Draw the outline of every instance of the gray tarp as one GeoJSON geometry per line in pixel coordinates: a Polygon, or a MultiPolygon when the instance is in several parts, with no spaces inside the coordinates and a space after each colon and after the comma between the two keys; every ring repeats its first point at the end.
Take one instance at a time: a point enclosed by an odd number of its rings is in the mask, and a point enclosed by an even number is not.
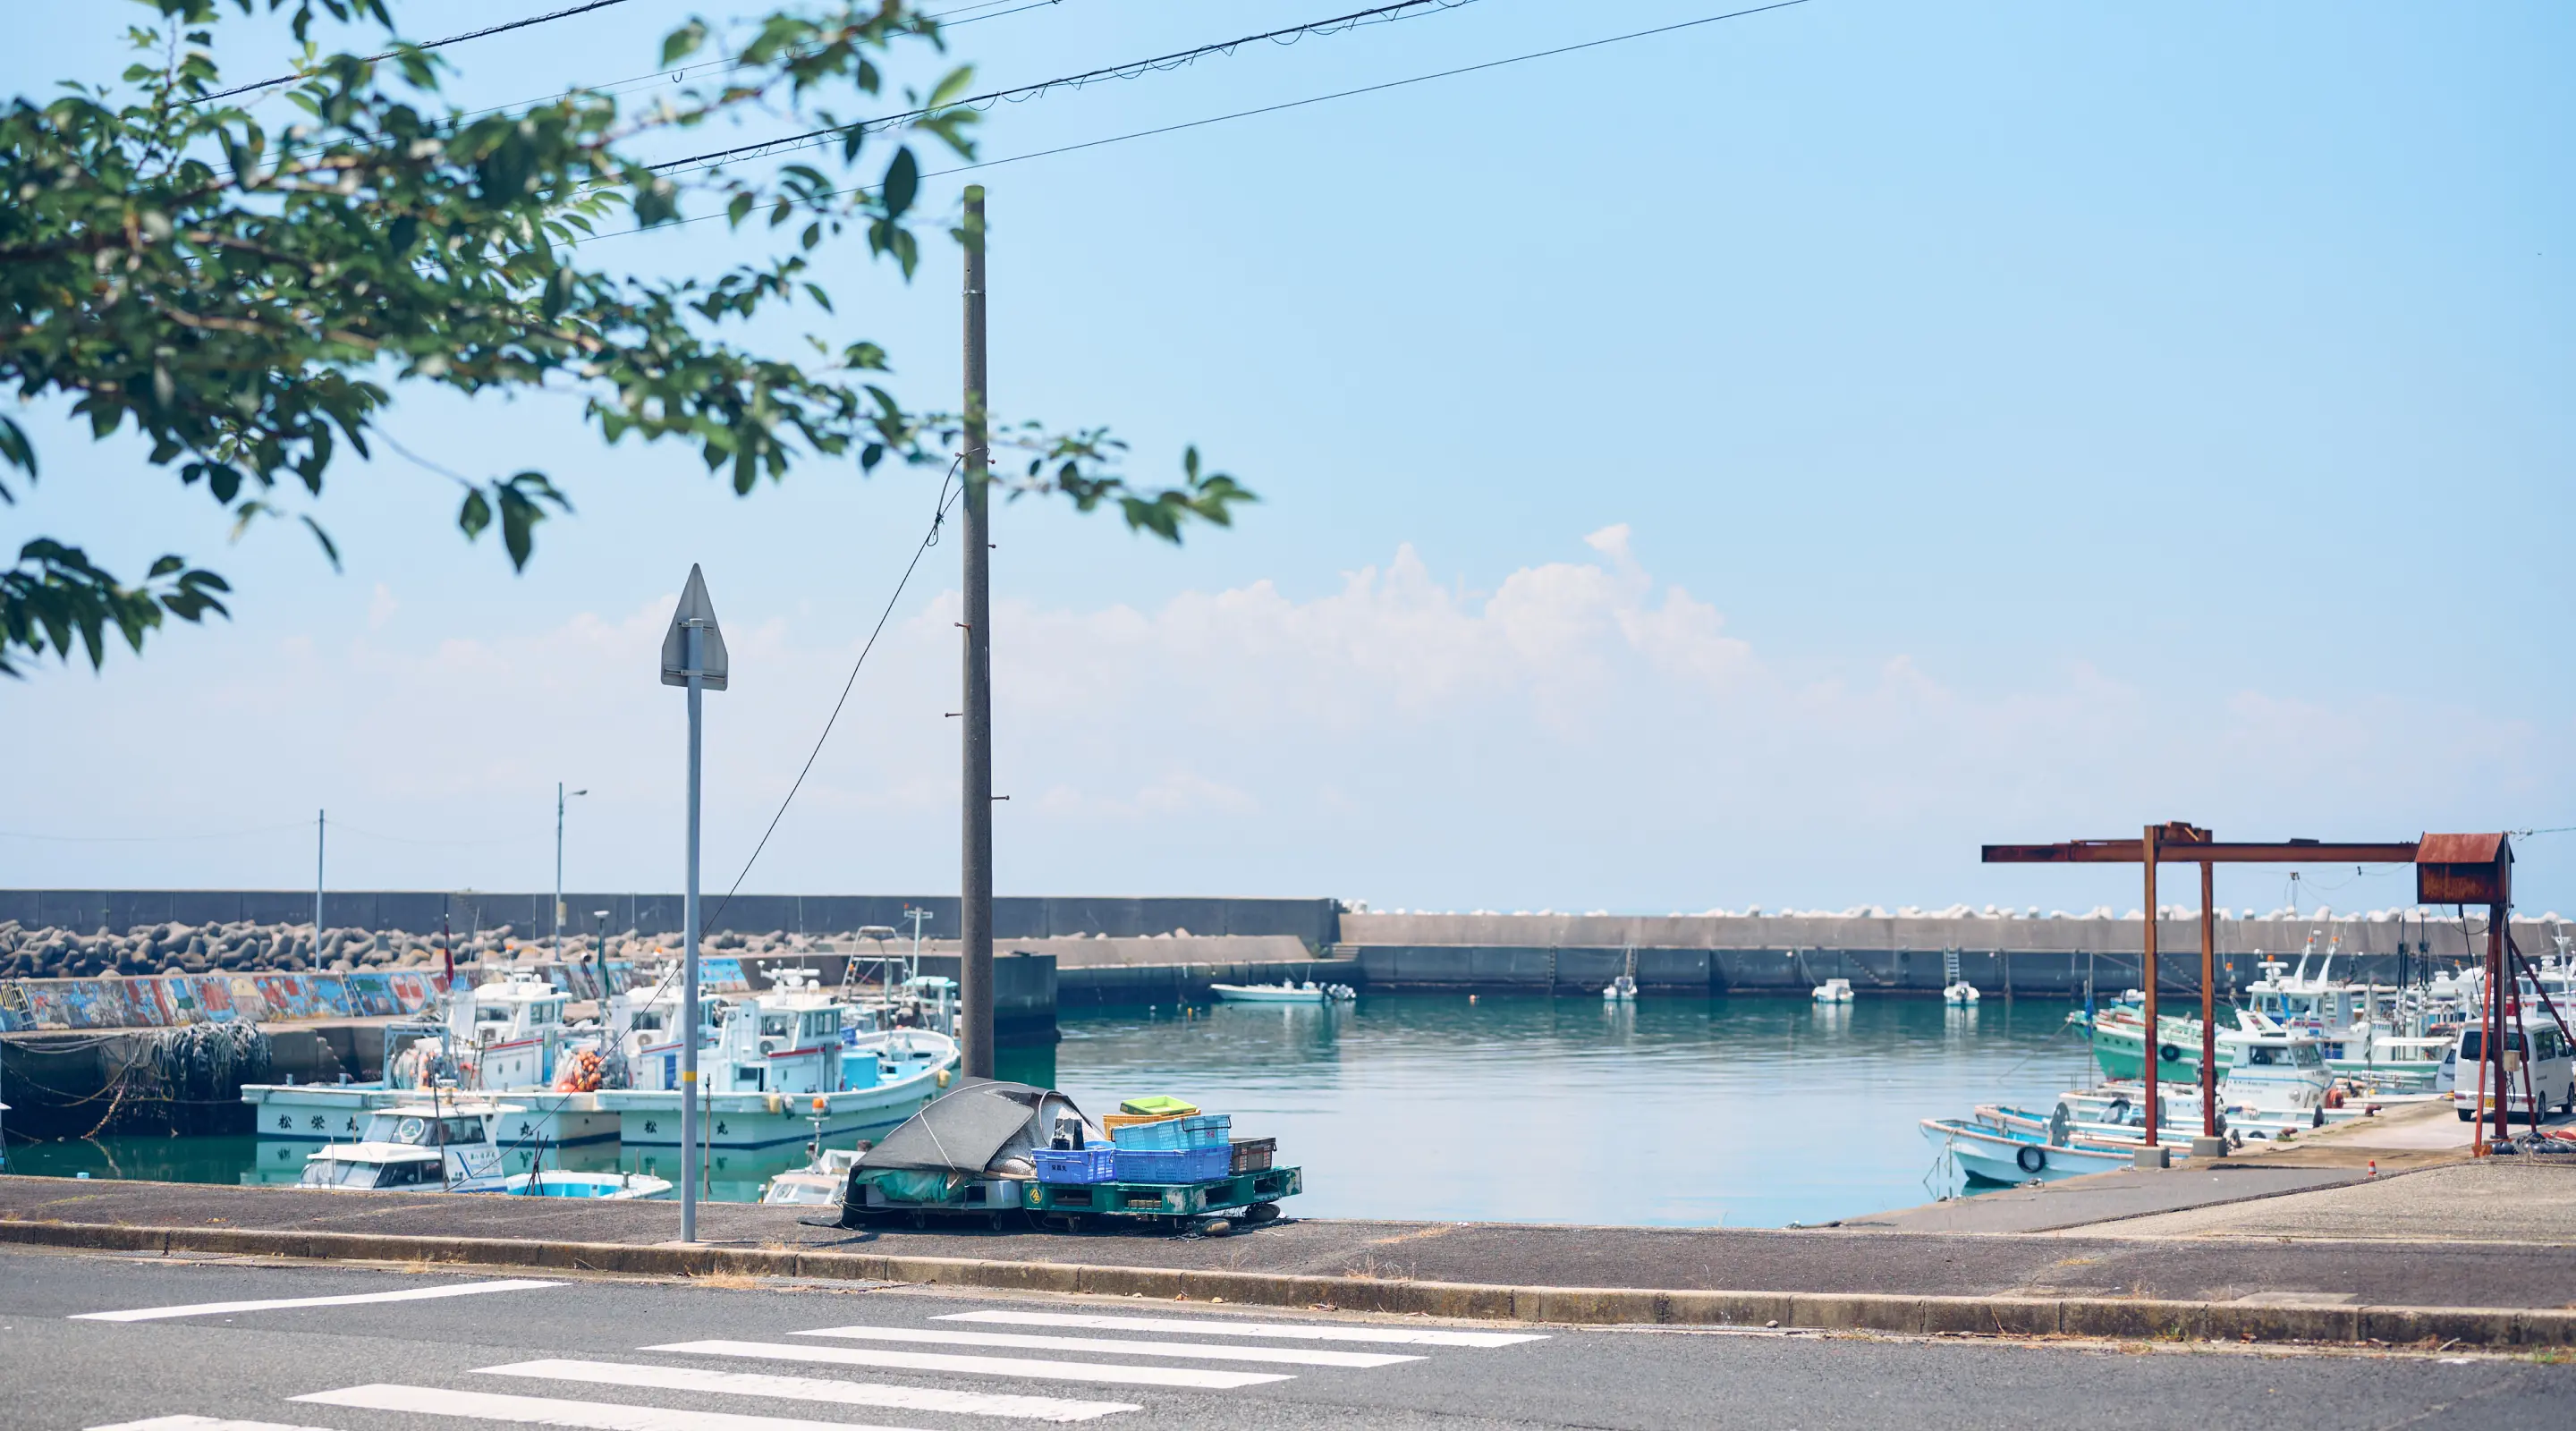
{"type": "Polygon", "coordinates": [[[857,1160],[856,1170],[913,1170],[979,1174],[1005,1155],[1047,1146],[1058,1117],[1082,1118],[1089,1141],[1103,1141],[1103,1135],[1063,1093],[1014,1082],[975,1081],[964,1083],[936,1097],[857,1160]]]}

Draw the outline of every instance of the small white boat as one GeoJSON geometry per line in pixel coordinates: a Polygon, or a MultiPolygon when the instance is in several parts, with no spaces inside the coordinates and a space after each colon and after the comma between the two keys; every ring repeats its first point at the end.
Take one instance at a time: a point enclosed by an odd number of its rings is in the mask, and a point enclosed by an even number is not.
{"type": "Polygon", "coordinates": [[[1849,979],[1837,977],[1826,980],[1812,990],[1813,1002],[1831,1004],[1847,1004],[1853,1002],[1853,992],[1849,979]]]}
{"type": "Polygon", "coordinates": [[[438,1099],[373,1111],[358,1141],[330,1144],[308,1155],[299,1184],[308,1189],[484,1192],[501,1190],[506,1182],[502,1149],[494,1133],[497,1121],[525,1112],[522,1108],[480,1100],[461,1101],[438,1099]]]}
{"type": "Polygon", "coordinates": [[[1638,989],[1635,980],[1627,974],[1621,974],[1602,990],[1602,998],[1607,1002],[1629,1003],[1638,999],[1638,989]]]}
{"type": "Polygon", "coordinates": [[[859,1149],[829,1149],[804,1167],[776,1174],[764,1187],[760,1200],[763,1205],[786,1206],[837,1206],[843,1201],[850,1170],[860,1155],[859,1149]]]}
{"type": "Polygon", "coordinates": [[[1977,1181],[2006,1184],[2049,1181],[2133,1166],[2136,1157],[2132,1151],[2076,1146],[2070,1142],[2050,1142],[2046,1136],[1963,1119],[1922,1119],[1923,1134],[1934,1147],[1951,1155],[1963,1173],[1977,1181]]]}
{"type": "Polygon", "coordinates": [[[1209,988],[1220,1000],[1234,1002],[1289,1004],[1321,1004],[1354,1000],[1357,992],[1349,986],[1339,984],[1319,985],[1310,980],[1301,985],[1283,983],[1272,985],[1241,985],[1214,983],[1209,988]]]}
{"type": "Polygon", "coordinates": [[[507,1195],[612,1200],[645,1200],[668,1199],[675,1185],[665,1179],[648,1174],[630,1172],[549,1170],[512,1175],[504,1180],[499,1190],[507,1195]]]}
{"type": "Polygon", "coordinates": [[[1943,1003],[1953,1007],[1975,1006],[1980,1000],[1980,992],[1976,987],[1962,980],[1946,986],[1942,992],[1943,1003]]]}

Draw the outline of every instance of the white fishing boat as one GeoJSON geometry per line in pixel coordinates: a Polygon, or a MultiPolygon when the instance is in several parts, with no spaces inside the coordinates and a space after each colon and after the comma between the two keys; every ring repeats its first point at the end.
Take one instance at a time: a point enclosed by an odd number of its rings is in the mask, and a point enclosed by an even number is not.
{"type": "MultiPolygon", "coordinates": [[[[737,1150],[769,1148],[820,1138],[842,1142],[880,1135],[905,1120],[952,1080],[960,1054],[954,1037],[927,1028],[898,1028],[864,1032],[843,1027],[851,1007],[797,985],[774,1000],[767,994],[737,996],[720,1005],[698,1033],[700,1136],[707,1147],[737,1150]]],[[[665,1029],[637,1027],[624,1032],[630,1086],[596,1095],[620,1119],[620,1139],[625,1149],[679,1148],[682,1042],[665,1029]]],[[[639,1016],[663,1007],[657,999],[627,1012],[639,1016]]]]}
{"type": "Polygon", "coordinates": [[[1962,980],[1948,985],[1941,991],[1944,1005],[1954,1007],[1976,1006],[1980,1001],[1980,991],[1973,985],[1962,980]]]}
{"type": "Polygon", "coordinates": [[[1319,985],[1311,980],[1301,984],[1286,983],[1257,985],[1211,983],[1210,989],[1221,1001],[1278,1004],[1320,1004],[1349,1001],[1356,998],[1356,991],[1347,985],[1337,984],[1319,985]]]}
{"type": "Polygon", "coordinates": [[[1921,1126],[1932,1147],[1950,1156],[1964,1174],[1976,1181],[2006,1184],[2049,1181],[2133,1166],[2134,1154],[2131,1150],[2082,1145],[2068,1131],[2052,1142],[2048,1133],[2001,1127],[1977,1121],[1935,1118],[1922,1120],[1921,1126]]]}
{"type": "Polygon", "coordinates": [[[332,1190],[500,1191],[506,1183],[504,1155],[496,1130],[501,1121],[524,1111],[514,1106],[488,1101],[436,1097],[371,1111],[358,1139],[347,1143],[330,1143],[308,1155],[300,1181],[301,1187],[332,1190]]]}
{"type": "Polygon", "coordinates": [[[608,1143],[618,1137],[618,1119],[599,1104],[594,1090],[556,1086],[566,1066],[570,1028],[564,1015],[571,997],[531,971],[513,971],[470,988],[450,992],[439,1018],[394,1022],[386,1026],[382,1079],[373,1082],[246,1084],[239,1096],[254,1107],[253,1129],[264,1142],[324,1141],[358,1139],[374,1111],[418,1101],[434,1086],[510,1098],[517,1116],[498,1133],[521,1171],[532,1169],[538,1150],[608,1143]]]}
{"type": "Polygon", "coordinates": [[[1848,978],[1834,977],[1825,980],[1811,991],[1813,1002],[1828,1004],[1850,1004],[1854,999],[1852,987],[1848,978]]]}
{"type": "Polygon", "coordinates": [[[1632,1003],[1638,999],[1638,990],[1636,982],[1632,976],[1622,973],[1601,991],[1605,1002],[1622,1003],[1632,1003]]]}

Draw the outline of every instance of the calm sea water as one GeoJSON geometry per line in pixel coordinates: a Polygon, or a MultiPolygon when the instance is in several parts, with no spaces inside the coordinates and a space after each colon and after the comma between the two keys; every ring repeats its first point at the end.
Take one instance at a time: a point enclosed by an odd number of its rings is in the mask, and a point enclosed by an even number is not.
{"type": "MultiPolygon", "coordinates": [[[[1574,998],[1387,995],[1332,1008],[1244,1005],[1067,1020],[1054,1050],[1005,1050],[1001,1075],[1059,1085],[1097,1115],[1138,1094],[1170,1093],[1233,1116],[1237,1136],[1277,1136],[1282,1160],[1304,1167],[1307,1192],[1291,1205],[1300,1215],[1670,1225],[1780,1226],[1924,1203],[1945,1192],[1917,1122],[1987,1101],[2041,1101],[2087,1080],[2088,1054],[2053,1001],[1990,1002],[1968,1011],[1908,998],[1827,1007],[1785,998],[1647,999],[1625,1008],[1574,998]]],[[[310,1145],[231,1138],[139,1137],[12,1147],[13,1172],[225,1182],[292,1182],[310,1145]]],[[[803,1159],[792,1152],[755,1158],[721,1155],[709,1172],[712,1197],[750,1200],[768,1175],[803,1159]]],[[[617,1167],[616,1153],[572,1151],[565,1166],[617,1167]]],[[[670,1176],[675,1170],[630,1153],[623,1165],[670,1176]]]]}

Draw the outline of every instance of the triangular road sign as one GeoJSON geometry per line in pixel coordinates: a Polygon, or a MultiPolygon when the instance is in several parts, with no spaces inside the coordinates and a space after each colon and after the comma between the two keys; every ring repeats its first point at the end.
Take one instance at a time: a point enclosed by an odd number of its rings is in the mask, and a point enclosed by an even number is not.
{"type": "Polygon", "coordinates": [[[681,687],[687,685],[684,627],[694,622],[702,625],[701,659],[706,690],[727,689],[728,654],[700,568],[694,563],[663,643],[661,657],[661,683],[681,687]]]}

